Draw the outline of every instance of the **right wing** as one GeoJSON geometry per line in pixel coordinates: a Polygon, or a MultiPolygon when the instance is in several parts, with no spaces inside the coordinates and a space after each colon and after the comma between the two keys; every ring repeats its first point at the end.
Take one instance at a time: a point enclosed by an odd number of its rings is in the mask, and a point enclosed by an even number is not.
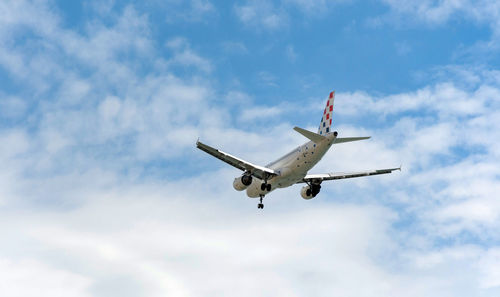
{"type": "Polygon", "coordinates": [[[261,166],[253,164],[221,151],[217,149],[211,147],[198,141],[196,143],[197,148],[225,162],[243,171],[249,172],[252,175],[260,179],[265,179],[278,174],[274,170],[261,166]]]}
{"type": "Polygon", "coordinates": [[[400,168],[382,169],[362,172],[342,173],[337,173],[315,174],[308,174],[302,180],[297,183],[305,183],[303,182],[310,183],[308,182],[317,183],[321,183],[322,181],[333,180],[352,178],[367,176],[391,173],[396,170],[401,170],[401,166],[400,168]]]}

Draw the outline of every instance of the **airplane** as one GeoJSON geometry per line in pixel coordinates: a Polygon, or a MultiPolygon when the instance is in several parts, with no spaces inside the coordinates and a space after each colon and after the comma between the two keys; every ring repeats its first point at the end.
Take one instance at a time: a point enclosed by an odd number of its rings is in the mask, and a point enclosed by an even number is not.
{"type": "Polygon", "coordinates": [[[337,144],[368,139],[371,137],[338,137],[338,131],[331,131],[332,125],[332,119],[335,90],[329,95],[317,133],[297,127],[293,129],[310,140],[277,160],[264,166],[260,166],[244,160],[219,150],[202,143],[198,139],[196,143],[197,148],[243,171],[242,175],[234,179],[233,184],[234,189],[238,191],[246,190],[247,196],[251,198],[260,198],[259,209],[264,209],[263,198],[275,189],[288,187],[295,184],[305,183],[306,185],[300,190],[301,197],[307,200],[314,198],[320,191],[322,182],[326,181],[392,173],[396,170],[401,170],[401,167],[360,172],[344,173],[307,174],[309,170],[313,168],[323,157],[333,144],[337,144]]]}

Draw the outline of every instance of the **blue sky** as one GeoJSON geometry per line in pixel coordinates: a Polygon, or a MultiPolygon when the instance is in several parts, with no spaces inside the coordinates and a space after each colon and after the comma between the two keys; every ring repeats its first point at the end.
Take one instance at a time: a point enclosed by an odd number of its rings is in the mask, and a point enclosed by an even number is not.
{"type": "Polygon", "coordinates": [[[500,21],[500,3],[488,0],[412,1],[299,0],[218,2],[209,0],[123,1],[1,1],[0,5],[0,205],[2,246],[0,250],[0,296],[36,296],[42,291],[51,296],[332,296],[498,296],[500,292],[500,168],[500,21]],[[369,141],[338,145],[329,152],[313,171],[317,173],[387,168],[403,164],[403,171],[384,176],[325,183],[318,197],[307,202],[300,198],[300,185],[268,194],[265,211],[257,211],[257,201],[233,190],[232,181],[240,172],[194,148],[197,138],[250,161],[265,165],[306,140],[291,129],[296,125],[316,131],[328,92],[336,90],[334,126],[341,136],[373,136],[369,141]]]}

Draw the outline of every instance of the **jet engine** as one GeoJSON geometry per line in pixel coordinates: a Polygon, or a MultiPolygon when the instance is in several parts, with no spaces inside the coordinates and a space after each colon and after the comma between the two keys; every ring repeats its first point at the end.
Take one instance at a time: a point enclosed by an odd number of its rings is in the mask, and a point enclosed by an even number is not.
{"type": "Polygon", "coordinates": [[[313,198],[320,192],[321,186],[317,184],[313,184],[312,186],[304,186],[301,190],[301,194],[302,198],[308,200],[313,198]]]}
{"type": "Polygon", "coordinates": [[[252,182],[252,176],[248,175],[243,175],[240,177],[234,179],[233,184],[234,189],[238,191],[242,191],[246,189],[252,182]]]}
{"type": "Polygon", "coordinates": [[[312,194],[312,192],[310,188],[310,186],[304,186],[301,190],[301,194],[302,198],[308,200],[314,198],[312,194]]]}

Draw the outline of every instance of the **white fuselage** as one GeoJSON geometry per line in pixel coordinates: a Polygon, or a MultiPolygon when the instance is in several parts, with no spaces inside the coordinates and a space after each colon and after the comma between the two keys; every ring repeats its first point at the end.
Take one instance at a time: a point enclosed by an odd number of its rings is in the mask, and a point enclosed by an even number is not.
{"type": "MultiPolygon", "coordinates": [[[[325,135],[325,139],[318,143],[310,141],[302,145],[275,161],[265,166],[266,167],[274,170],[279,174],[268,179],[267,183],[271,185],[271,191],[275,189],[288,187],[300,181],[306,176],[308,171],[317,164],[329,149],[334,141],[335,137],[333,133],[329,133],[325,135]]],[[[246,190],[248,197],[255,198],[268,194],[270,191],[265,190],[261,190],[261,185],[264,181],[254,177],[251,183],[246,190]]]]}

